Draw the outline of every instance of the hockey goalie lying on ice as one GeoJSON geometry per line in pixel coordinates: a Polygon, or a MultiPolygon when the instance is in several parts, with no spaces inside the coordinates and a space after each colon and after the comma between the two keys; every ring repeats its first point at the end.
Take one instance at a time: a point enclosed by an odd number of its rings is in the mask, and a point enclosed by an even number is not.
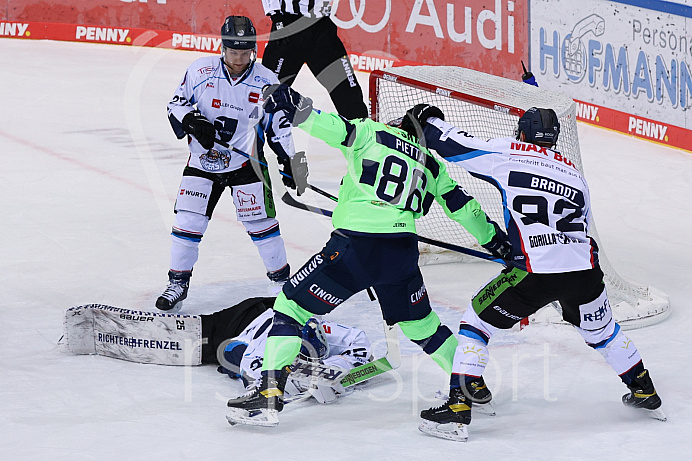
{"type": "MultiPolygon", "coordinates": [[[[260,375],[266,338],[272,324],[274,298],[249,298],[236,305],[208,315],[170,314],[129,310],[95,303],[67,309],[64,322],[65,333],[62,341],[69,352],[76,354],[94,354],[141,363],[169,365],[186,365],[219,364],[218,370],[235,379],[241,379],[249,388],[260,375]]],[[[317,381],[305,374],[306,362],[323,364],[328,370],[336,370],[344,375],[348,370],[372,360],[371,345],[365,333],[361,330],[326,320],[311,319],[303,330],[303,345],[300,359],[303,364],[290,379],[286,389],[286,402],[314,397],[319,403],[331,403],[346,392],[339,379],[317,381]]]]}

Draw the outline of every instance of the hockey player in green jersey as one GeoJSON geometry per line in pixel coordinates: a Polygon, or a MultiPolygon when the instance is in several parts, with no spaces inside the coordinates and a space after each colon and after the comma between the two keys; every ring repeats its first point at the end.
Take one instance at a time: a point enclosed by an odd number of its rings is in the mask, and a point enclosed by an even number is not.
{"type": "MultiPolygon", "coordinates": [[[[506,258],[512,250],[506,235],[488,218],[476,200],[448,176],[445,166],[437,160],[419,143],[416,122],[421,115],[408,112],[399,120],[386,125],[369,119],[347,120],[336,114],[313,110],[311,101],[284,84],[265,91],[265,111],[270,113],[283,110],[293,125],[341,150],[348,163],[348,170],[341,182],[338,204],[333,214],[334,231],[323,249],[292,275],[275,302],[275,318],[267,340],[259,386],[241,397],[229,400],[230,413],[227,418],[231,423],[271,426],[278,424],[278,412],[283,408],[283,391],[290,368],[301,347],[301,328],[311,316],[328,313],[351,296],[369,287],[373,288],[378,297],[385,321],[390,325],[398,324],[405,335],[420,346],[449,374],[458,340],[432,310],[420,270],[415,220],[426,213],[435,199],[448,216],[465,227],[482,246],[500,258],[506,258]]],[[[417,107],[417,111],[429,110],[428,116],[444,117],[439,108],[417,107]]]]}

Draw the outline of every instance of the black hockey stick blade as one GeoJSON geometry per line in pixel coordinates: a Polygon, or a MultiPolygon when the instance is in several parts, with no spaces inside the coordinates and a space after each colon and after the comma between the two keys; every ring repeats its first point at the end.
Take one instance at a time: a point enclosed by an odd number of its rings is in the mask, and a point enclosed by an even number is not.
{"type": "Polygon", "coordinates": [[[499,263],[504,265],[508,265],[505,261],[492,255],[468,248],[431,239],[418,235],[418,241],[425,243],[472,256],[490,261],[499,263]]]}
{"type": "Polygon", "coordinates": [[[338,202],[338,197],[335,196],[326,191],[322,190],[311,184],[307,184],[307,188],[312,190],[321,195],[322,195],[327,198],[336,202],[338,202]]]}
{"type": "Polygon", "coordinates": [[[289,192],[285,192],[282,197],[282,201],[288,205],[293,207],[314,213],[323,215],[329,217],[331,217],[333,213],[329,210],[313,206],[300,202],[293,197],[289,192]]]}

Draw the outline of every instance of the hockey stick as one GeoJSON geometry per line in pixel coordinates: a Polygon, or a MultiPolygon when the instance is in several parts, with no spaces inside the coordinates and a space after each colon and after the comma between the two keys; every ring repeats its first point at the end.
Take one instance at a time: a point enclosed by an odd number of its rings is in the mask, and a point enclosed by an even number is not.
{"type": "Polygon", "coordinates": [[[401,356],[397,331],[394,325],[388,325],[383,321],[387,349],[384,356],[371,362],[355,367],[348,371],[342,368],[330,366],[322,363],[303,360],[297,360],[292,367],[290,378],[294,380],[308,385],[312,384],[332,386],[339,381],[343,387],[349,387],[399,367],[401,363],[401,356]]]}
{"type": "MultiPolygon", "coordinates": [[[[261,165],[267,167],[269,167],[267,163],[255,158],[248,154],[240,150],[233,146],[230,146],[229,144],[218,139],[214,139],[215,143],[232,150],[232,151],[261,165]]],[[[337,201],[338,199],[331,194],[311,184],[306,183],[306,188],[310,189],[332,200],[337,201]]],[[[294,178],[290,175],[282,171],[279,171],[280,174],[288,178],[293,180],[294,178]]]]}
{"type": "Polygon", "coordinates": [[[349,387],[391,370],[399,367],[401,363],[401,356],[397,331],[393,325],[389,325],[384,321],[385,338],[387,347],[385,355],[381,358],[360,366],[354,368],[341,380],[341,384],[345,387],[349,387]]]}
{"type": "MultiPolygon", "coordinates": [[[[268,167],[267,163],[255,158],[244,152],[218,139],[214,139],[215,143],[230,149],[234,152],[249,159],[254,161],[263,166],[268,167]]],[[[306,187],[334,201],[338,201],[338,198],[328,192],[327,192],[308,183],[306,183],[306,187]]],[[[372,302],[376,299],[370,288],[368,287],[367,292],[372,302]]],[[[280,174],[290,179],[294,179],[292,176],[282,171],[279,171],[280,174]]]]}
{"type": "MultiPolygon", "coordinates": [[[[501,259],[479,251],[444,242],[439,241],[418,235],[418,240],[421,242],[447,249],[453,251],[472,256],[482,259],[506,265],[506,263],[501,259]]],[[[329,217],[332,217],[332,211],[303,203],[295,199],[290,193],[286,192],[282,197],[282,201],[288,205],[293,207],[329,217]]]]}

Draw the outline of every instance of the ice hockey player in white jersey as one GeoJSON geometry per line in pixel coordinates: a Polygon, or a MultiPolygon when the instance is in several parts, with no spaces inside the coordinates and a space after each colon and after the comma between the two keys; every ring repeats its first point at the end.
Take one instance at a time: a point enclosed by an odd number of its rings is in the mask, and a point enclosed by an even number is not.
{"type": "Polygon", "coordinates": [[[222,49],[221,56],[199,58],[189,67],[168,106],[168,117],[177,138],[188,137],[189,157],[177,195],[172,238],[168,287],[157,300],[156,307],[162,310],[171,310],[186,298],[193,267],[198,258],[198,247],[217,204],[226,187],[230,188],[238,220],[242,222],[259,253],[271,281],[280,284],[288,278],[290,270],[276,215],[270,180],[264,156],[265,141],[276,154],[284,172],[283,181],[288,187],[297,188],[299,195],[304,189],[308,173],[304,153],[295,151],[290,126],[283,113],[268,114],[263,111],[262,86],[279,83],[275,74],[255,61],[257,52],[256,31],[249,18],[242,16],[229,16],[221,27],[222,49]],[[218,141],[231,146],[225,148],[218,141]]]}
{"type": "Polygon", "coordinates": [[[461,321],[459,345],[455,353],[449,398],[445,404],[421,412],[423,432],[455,440],[466,440],[474,398],[488,360],[488,343],[497,329],[507,329],[553,301],[559,301],[564,319],[575,327],[588,345],[600,353],[631,391],[621,398],[626,406],[647,410],[653,418],[665,420],[659,397],[637,349],[613,318],[602,273],[598,263],[598,247],[589,234],[591,222],[591,205],[587,183],[575,165],[553,148],[558,140],[560,125],[554,110],[531,107],[520,117],[514,137],[482,140],[445,122],[441,109],[420,103],[413,109],[429,149],[433,149],[447,161],[458,163],[475,177],[489,182],[499,190],[503,204],[506,229],[512,248],[506,260],[509,266],[475,294],[461,321]]]}
{"type": "MultiPolygon", "coordinates": [[[[303,360],[316,361],[332,367],[349,370],[356,366],[365,364],[372,359],[372,347],[364,331],[327,320],[311,318],[302,329],[303,345],[299,354],[303,360]]],[[[247,389],[253,388],[260,377],[267,337],[273,323],[274,310],[269,309],[257,318],[238,336],[230,340],[224,349],[222,366],[218,368],[233,378],[241,378],[247,389]]],[[[338,380],[331,386],[316,384],[309,386],[297,380],[292,379],[290,374],[285,389],[285,403],[299,399],[313,397],[320,403],[331,403],[346,392],[338,380]]]]}

